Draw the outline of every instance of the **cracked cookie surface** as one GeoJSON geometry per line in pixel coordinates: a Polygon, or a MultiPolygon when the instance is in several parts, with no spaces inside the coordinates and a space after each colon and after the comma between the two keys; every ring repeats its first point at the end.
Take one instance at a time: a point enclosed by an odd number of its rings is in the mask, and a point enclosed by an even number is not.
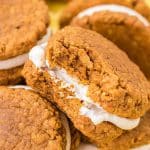
{"type": "MultiPolygon", "coordinates": [[[[123,117],[127,117],[129,119],[133,118],[137,118],[144,115],[149,107],[149,84],[145,77],[136,65],[131,62],[125,53],[120,50],[113,44],[103,37],[95,32],[84,29],[77,27],[66,27],[54,35],[49,41],[49,43],[46,49],[46,58],[52,68],[58,67],[66,70],[68,74],[80,80],[79,82],[85,85],[89,85],[88,97],[90,97],[107,111],[119,116],[123,117]]],[[[74,98],[69,98],[67,97],[70,93],[69,89],[60,89],[60,82],[55,83],[49,72],[48,68],[37,68],[31,60],[26,63],[23,71],[23,75],[30,86],[37,91],[43,96],[46,97],[60,108],[71,120],[76,128],[82,132],[91,142],[95,143],[99,146],[108,143],[121,135],[125,131],[109,122],[103,122],[99,124],[95,125],[89,118],[83,115],[80,115],[80,108],[83,106],[82,99],[74,98]]]]}
{"type": "Polygon", "coordinates": [[[116,114],[123,117],[132,118],[136,118],[142,116],[149,107],[149,83],[140,70],[135,64],[130,61],[126,54],[119,49],[112,43],[95,32],[77,27],[66,27],[53,36],[49,41],[49,43],[46,49],[47,51],[46,58],[52,68],[58,67],[63,68],[72,76],[78,79],[82,83],[89,86],[88,96],[92,98],[96,102],[100,104],[103,108],[109,112],[116,114]]]}
{"type": "MultiPolygon", "coordinates": [[[[98,146],[100,146],[104,145],[110,141],[111,141],[121,135],[123,132],[124,131],[110,123],[104,122],[98,125],[94,125],[92,121],[89,118],[79,115],[79,110],[82,105],[82,103],[77,99],[67,100],[69,99],[64,98],[59,96],[59,89],[57,85],[53,83],[52,79],[50,78],[48,73],[40,72],[34,65],[31,61],[28,61],[25,65],[23,72],[23,74],[26,79],[27,84],[29,85],[37,91],[44,97],[45,97],[50,100],[52,100],[51,102],[57,105],[57,106],[61,111],[65,112],[70,119],[73,123],[76,129],[77,128],[83,134],[85,135],[90,142],[94,143],[98,146]],[[32,70],[32,72],[30,71],[28,70],[32,70]],[[55,101],[54,99],[55,97],[55,101]]],[[[68,92],[64,90],[63,92],[68,92]]]]}
{"type": "Polygon", "coordinates": [[[48,24],[49,19],[48,14],[48,10],[47,6],[44,1],[36,0],[21,0],[23,1],[17,0],[0,0],[1,5],[0,6],[0,56],[0,60],[7,59],[11,57],[17,56],[27,52],[33,47],[36,43],[46,32],[46,31],[48,24]]]}
{"type": "Polygon", "coordinates": [[[148,78],[150,78],[150,64],[149,60],[150,50],[149,46],[150,44],[150,26],[148,27],[143,24],[137,17],[128,15],[128,14],[116,12],[112,12],[111,10],[109,11],[103,11],[92,14],[94,15],[89,16],[85,16],[81,18],[75,17],[72,22],[71,25],[75,26],[79,26],[88,29],[93,30],[101,34],[108,39],[115,43],[116,45],[127,53],[130,59],[136,63],[148,78]]]}

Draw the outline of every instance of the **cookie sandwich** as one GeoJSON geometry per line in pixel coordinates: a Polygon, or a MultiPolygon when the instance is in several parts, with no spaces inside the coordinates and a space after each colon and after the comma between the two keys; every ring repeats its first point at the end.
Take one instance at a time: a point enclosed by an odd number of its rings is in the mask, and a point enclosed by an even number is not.
{"type": "Polygon", "coordinates": [[[83,142],[85,143],[80,144],[80,146],[77,150],[110,150],[149,150],[150,148],[150,111],[148,111],[141,119],[140,123],[138,127],[130,131],[128,131],[123,134],[119,137],[113,141],[109,143],[105,147],[101,147],[99,148],[94,145],[93,145],[89,143],[83,142]]]}
{"type": "Polygon", "coordinates": [[[1,140],[0,145],[0,149],[29,149],[55,149],[70,150],[71,146],[71,138],[68,121],[66,117],[62,114],[51,104],[41,97],[36,93],[30,90],[31,88],[24,86],[18,86],[12,87],[0,87],[0,105],[1,103],[0,114],[1,121],[0,128],[0,138],[1,140]]]}
{"type": "Polygon", "coordinates": [[[4,85],[15,84],[21,81],[22,79],[21,75],[21,71],[25,62],[28,60],[28,54],[32,47],[33,47],[42,43],[46,40],[49,33],[50,32],[48,27],[49,21],[48,10],[47,6],[44,1],[36,0],[16,0],[8,1],[0,0],[0,54],[0,85],[4,85]]]}
{"type": "Polygon", "coordinates": [[[69,24],[73,18],[79,14],[79,12],[80,12],[90,7],[97,6],[95,5],[108,4],[116,4],[125,6],[130,8],[133,9],[141,14],[150,21],[150,4],[146,1],[148,0],[85,0],[81,0],[75,1],[77,0],[72,0],[66,7],[63,12],[60,18],[60,26],[63,27],[69,24]]]}
{"type": "Polygon", "coordinates": [[[118,47],[126,52],[131,60],[135,62],[140,68],[144,73],[149,80],[150,76],[150,63],[149,59],[150,53],[150,25],[149,21],[136,11],[124,6],[119,5],[115,5],[109,4],[111,5],[98,5],[87,9],[79,13],[73,20],[71,24],[77,26],[78,26],[96,31],[115,43],[118,47]]]}
{"type": "Polygon", "coordinates": [[[75,127],[85,135],[89,141],[99,146],[103,145],[115,139],[121,135],[126,131],[131,130],[138,126],[140,122],[140,117],[144,115],[149,108],[149,83],[138,67],[128,58],[126,54],[109,41],[96,32],[80,28],[81,27],[70,27],[68,26],[58,32],[50,38],[48,44],[42,47],[37,47],[32,50],[29,55],[29,60],[25,65],[23,72],[23,76],[25,77],[27,84],[37,91],[43,96],[50,100],[71,119],[75,127]]]}

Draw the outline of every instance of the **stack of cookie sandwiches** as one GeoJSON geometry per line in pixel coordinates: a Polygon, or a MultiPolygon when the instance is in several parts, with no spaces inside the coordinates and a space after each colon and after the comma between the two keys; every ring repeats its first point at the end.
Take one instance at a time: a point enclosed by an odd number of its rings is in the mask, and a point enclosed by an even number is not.
{"type": "Polygon", "coordinates": [[[74,126],[65,115],[65,114],[60,111],[51,103],[47,99],[42,97],[35,91],[31,87],[24,85],[15,85],[24,83],[23,78],[21,74],[23,67],[25,63],[29,58],[29,51],[36,46],[43,46],[48,39],[51,34],[51,31],[49,25],[49,21],[48,8],[46,3],[42,0],[0,0],[0,86],[0,150],[23,150],[75,150],[78,146],[80,142],[80,134],[74,127],[74,126]]]}
{"type": "Polygon", "coordinates": [[[137,65],[132,62],[124,52],[111,42],[96,32],[81,28],[68,26],[59,31],[51,37],[47,43],[41,47],[39,46],[33,48],[29,54],[29,59],[26,63],[23,70],[23,75],[28,85],[30,86],[42,96],[48,99],[70,118],[75,127],[83,134],[85,139],[90,142],[103,149],[112,149],[118,148],[118,150],[126,149],[150,143],[149,130],[145,133],[146,128],[150,128],[150,124],[146,121],[149,119],[149,113],[146,114],[149,108],[150,102],[150,92],[149,83],[146,78],[137,65]],[[127,139],[132,142],[124,143],[127,139]]]}

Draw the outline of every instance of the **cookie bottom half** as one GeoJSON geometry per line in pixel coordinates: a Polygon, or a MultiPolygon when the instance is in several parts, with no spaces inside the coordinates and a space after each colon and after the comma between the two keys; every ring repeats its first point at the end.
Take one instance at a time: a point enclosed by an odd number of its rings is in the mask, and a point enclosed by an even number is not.
{"type": "Polygon", "coordinates": [[[21,82],[22,80],[23,82],[23,77],[21,76],[21,72],[23,68],[23,66],[21,66],[7,70],[0,70],[0,85],[14,85],[21,82]]]}

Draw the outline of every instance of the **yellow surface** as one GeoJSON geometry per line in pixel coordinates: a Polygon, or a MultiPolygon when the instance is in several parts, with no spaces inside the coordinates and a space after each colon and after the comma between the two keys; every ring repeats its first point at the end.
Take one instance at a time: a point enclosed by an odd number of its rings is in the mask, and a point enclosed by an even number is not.
{"type": "Polygon", "coordinates": [[[150,8],[150,0],[145,0],[145,1],[150,8]]]}
{"type": "Polygon", "coordinates": [[[53,32],[55,32],[59,29],[59,25],[58,20],[59,22],[59,17],[61,13],[65,6],[65,2],[57,2],[53,1],[53,2],[49,0],[47,0],[47,1],[49,8],[50,21],[50,25],[53,32]]]}

